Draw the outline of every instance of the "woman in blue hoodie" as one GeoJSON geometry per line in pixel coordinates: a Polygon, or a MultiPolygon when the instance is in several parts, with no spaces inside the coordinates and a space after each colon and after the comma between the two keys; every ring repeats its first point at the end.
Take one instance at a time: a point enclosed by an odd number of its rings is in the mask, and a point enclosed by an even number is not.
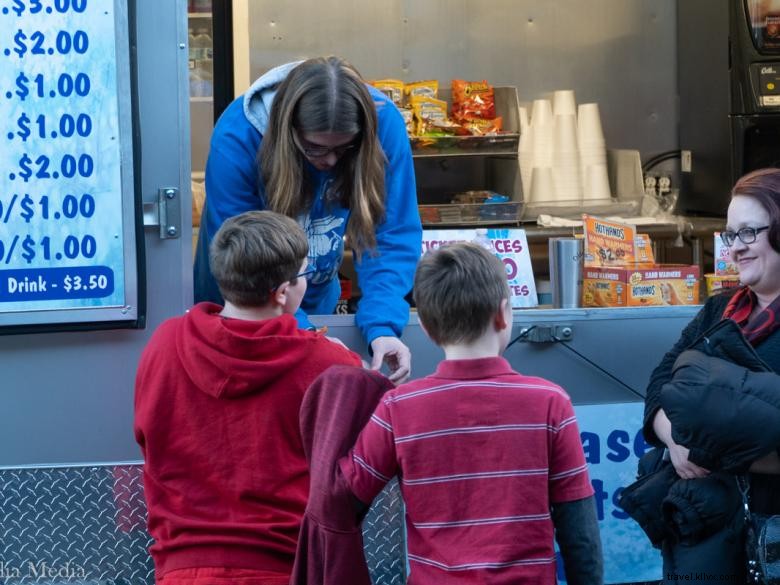
{"type": "Polygon", "coordinates": [[[252,209],[270,209],[297,219],[308,236],[310,272],[307,292],[297,317],[302,328],[311,326],[306,314],[333,314],[340,292],[338,276],[345,240],[352,250],[362,296],[355,321],[373,353],[372,369],[387,363],[392,381],[401,382],[410,375],[410,351],[399,339],[408,319],[409,307],[404,298],[411,289],[414,270],[421,251],[421,227],[417,206],[414,170],[405,124],[398,110],[384,94],[365,84],[355,69],[338,57],[326,57],[282,65],[267,72],[225,110],[214,129],[206,169],[206,195],[195,262],[195,301],[222,302],[208,264],[208,248],[211,238],[226,219],[252,209]]]}

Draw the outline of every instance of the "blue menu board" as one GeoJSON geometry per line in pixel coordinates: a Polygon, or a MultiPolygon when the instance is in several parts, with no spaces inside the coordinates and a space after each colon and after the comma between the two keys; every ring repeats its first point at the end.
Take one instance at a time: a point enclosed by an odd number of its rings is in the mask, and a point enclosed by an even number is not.
{"type": "Polygon", "coordinates": [[[132,135],[132,95],[126,2],[107,0],[0,0],[0,221],[0,334],[5,326],[132,321],[138,318],[138,293],[132,135]]]}

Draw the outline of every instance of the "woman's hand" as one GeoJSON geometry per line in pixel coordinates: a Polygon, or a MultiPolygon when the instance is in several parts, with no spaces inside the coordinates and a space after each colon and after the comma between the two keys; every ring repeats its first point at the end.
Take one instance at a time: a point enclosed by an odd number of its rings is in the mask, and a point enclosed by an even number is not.
{"type": "Polygon", "coordinates": [[[370,345],[373,353],[373,357],[371,365],[371,370],[379,370],[384,362],[386,363],[390,372],[389,379],[396,384],[402,383],[408,379],[411,369],[411,354],[409,348],[396,337],[386,336],[374,338],[370,345]]]}
{"type": "Polygon", "coordinates": [[[678,475],[683,479],[693,479],[706,477],[710,471],[697,465],[688,460],[689,453],[689,449],[674,442],[671,435],[671,423],[662,408],[657,411],[653,423],[653,429],[660,440],[666,445],[669,452],[671,461],[678,475]]]}

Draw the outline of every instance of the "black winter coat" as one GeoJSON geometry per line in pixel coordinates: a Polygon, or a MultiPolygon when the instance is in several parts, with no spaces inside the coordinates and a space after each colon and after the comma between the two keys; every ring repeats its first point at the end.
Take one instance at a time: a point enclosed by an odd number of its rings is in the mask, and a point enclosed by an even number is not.
{"type": "MultiPolygon", "coordinates": [[[[699,424],[693,432],[693,426],[683,425],[678,430],[673,422],[673,436],[677,442],[692,449],[692,462],[696,456],[704,467],[709,467],[706,463],[737,471],[772,447],[779,448],[764,423],[750,425],[737,425],[733,421],[740,416],[733,412],[733,404],[722,403],[723,418],[710,426],[707,435],[700,435],[701,444],[690,443],[697,433],[704,433],[705,425],[699,424]],[[750,444],[751,438],[768,440],[770,442],[750,444]],[[735,418],[726,426],[721,426],[732,414],[735,418]],[[723,429],[730,429],[728,435],[723,429]]],[[[663,446],[652,429],[652,422],[658,409],[662,407],[662,387],[671,381],[678,358],[707,331],[722,320],[722,315],[733,291],[711,298],[686,328],[677,343],[664,357],[653,373],[646,393],[645,412],[643,431],[647,441],[657,446],[663,446]]],[[[702,364],[708,361],[718,366],[719,372],[725,376],[750,376],[763,388],[758,392],[771,400],[769,404],[760,404],[753,414],[771,418],[774,413],[772,403],[780,405],[780,387],[776,386],[777,374],[750,374],[742,367],[733,370],[729,364],[711,360],[718,359],[693,352],[683,357],[677,369],[688,368],[692,382],[694,369],[700,372],[702,364]]],[[[780,514],[780,476],[751,474],[751,507],[755,512],[765,514],[780,514]]],[[[776,331],[756,347],[754,355],[775,372],[780,372],[780,331],[776,331]]],[[[748,368],[755,368],[755,364],[745,363],[746,357],[737,344],[732,344],[725,335],[726,342],[720,346],[715,354],[733,361],[740,361],[748,368]]],[[[708,385],[699,383],[700,396],[695,400],[703,400],[707,393],[708,385]]],[[[710,408],[705,417],[712,417],[718,406],[717,402],[709,402],[710,408]]],[[[677,399],[684,398],[684,390],[678,388],[677,399]]]]}
{"type": "Polygon", "coordinates": [[[662,387],[661,404],[672,424],[673,441],[690,448],[689,461],[713,471],[720,470],[735,473],[745,473],[753,461],[776,450],[780,444],[780,378],[755,353],[732,320],[724,320],[706,332],[693,348],[682,353],[675,362],[672,380],[662,387]]]}

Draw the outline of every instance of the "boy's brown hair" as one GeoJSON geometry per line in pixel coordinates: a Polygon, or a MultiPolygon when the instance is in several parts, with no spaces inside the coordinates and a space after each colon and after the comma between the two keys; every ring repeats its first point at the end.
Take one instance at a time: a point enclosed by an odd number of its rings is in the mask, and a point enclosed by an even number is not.
{"type": "Polygon", "coordinates": [[[211,269],[223,298],[233,304],[242,307],[259,307],[268,303],[272,292],[281,284],[287,281],[295,284],[303,262],[308,253],[308,241],[301,227],[292,219],[271,211],[248,211],[225,221],[214,237],[210,247],[209,260],[211,269]]]}
{"type": "Polygon", "coordinates": [[[471,243],[454,243],[425,254],[419,262],[415,275],[413,295],[420,321],[431,339],[439,346],[473,342],[486,331],[495,315],[501,310],[501,302],[510,297],[504,265],[496,256],[479,246],[471,243]]]}

